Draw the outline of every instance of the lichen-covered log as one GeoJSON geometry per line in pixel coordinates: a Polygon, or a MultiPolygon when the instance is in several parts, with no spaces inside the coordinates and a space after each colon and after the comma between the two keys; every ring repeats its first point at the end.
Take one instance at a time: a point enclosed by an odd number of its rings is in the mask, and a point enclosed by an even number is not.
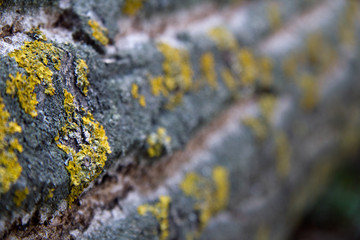
{"type": "Polygon", "coordinates": [[[4,238],[41,239],[235,239],[281,239],[286,237],[304,209],[319,193],[344,152],[349,154],[359,145],[358,131],[360,127],[358,70],[360,66],[358,38],[360,34],[358,1],[332,0],[315,1],[285,0],[261,1],[159,1],[155,0],[119,1],[0,1],[0,130],[0,236],[4,238]]]}

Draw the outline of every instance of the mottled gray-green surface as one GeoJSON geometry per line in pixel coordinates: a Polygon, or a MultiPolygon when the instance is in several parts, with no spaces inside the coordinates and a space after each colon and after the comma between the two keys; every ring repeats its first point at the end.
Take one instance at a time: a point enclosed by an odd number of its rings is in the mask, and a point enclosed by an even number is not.
{"type": "MultiPolygon", "coordinates": [[[[163,194],[172,198],[166,217],[169,222],[169,239],[197,239],[203,231],[203,239],[217,239],[221,236],[228,239],[251,239],[255,236],[269,236],[272,240],[285,236],[307,200],[298,200],[300,206],[292,206],[291,199],[313,173],[327,167],[326,162],[337,162],[332,157],[338,154],[349,136],[343,136],[346,128],[359,129],[357,72],[359,66],[358,25],[359,12],[350,8],[358,5],[354,2],[341,0],[331,1],[252,1],[232,7],[219,1],[222,11],[230,11],[230,16],[220,21],[193,20],[194,25],[176,30],[177,23],[170,23],[176,32],[163,40],[161,32],[149,37],[131,41],[132,45],[123,44],[122,40],[129,36],[120,34],[126,21],[145,22],[159,16],[165,19],[180,11],[190,11],[194,7],[200,7],[207,1],[146,1],[133,15],[124,13],[124,1],[88,1],[6,1],[0,6],[2,31],[0,45],[0,95],[12,121],[17,121],[23,132],[14,134],[24,149],[15,155],[22,168],[21,175],[0,198],[0,233],[7,237],[20,236],[25,239],[41,238],[47,234],[53,238],[126,239],[162,239],[161,223],[149,213],[144,217],[138,214],[136,207],[144,203],[155,204],[163,194]],[[113,171],[131,166],[149,168],[162,162],[185,161],[179,168],[167,174],[167,183],[159,181],[145,194],[134,184],[130,184],[129,193],[117,197],[108,195],[112,202],[100,207],[95,204],[88,208],[92,211],[87,221],[71,219],[72,211],[76,212],[82,201],[74,202],[75,207],[64,214],[71,184],[70,175],[65,166],[73,159],[58,147],[55,138],[67,121],[64,105],[64,88],[73,95],[77,106],[91,112],[96,120],[104,127],[111,150],[101,177],[112,176],[113,171]],[[45,65],[51,70],[55,92],[53,96],[45,95],[45,84],[37,85],[34,91],[37,95],[37,116],[33,117],[26,113],[15,96],[6,93],[6,86],[9,75],[28,74],[8,53],[23,46],[24,41],[51,43],[60,52],[61,66],[58,71],[52,61],[45,65]],[[228,204],[219,215],[209,222],[206,228],[201,225],[201,213],[208,210],[192,196],[186,196],[179,186],[186,173],[195,172],[208,180],[211,190],[216,185],[211,176],[212,169],[221,166],[228,172],[230,188],[228,204]],[[236,102],[248,107],[236,107],[228,114],[231,121],[218,123],[219,130],[211,130],[198,148],[186,156],[186,160],[177,157],[177,151],[185,148],[203,127],[221,117],[236,102]],[[186,66],[192,72],[190,89],[184,89],[182,80],[170,91],[170,96],[164,94],[157,96],[153,93],[151,82],[157,75],[171,79],[184,73],[186,66]],[[76,63],[82,58],[88,66],[89,91],[86,97],[77,85],[76,63]],[[148,156],[151,145],[146,139],[163,127],[172,141],[161,141],[159,154],[154,157],[148,156]],[[200,62],[205,53],[213,55],[216,84],[215,90],[206,80],[207,75],[200,62]],[[169,59],[159,47],[159,43],[165,43],[188,56],[188,60],[169,59]],[[98,30],[110,41],[105,45],[94,36],[88,20],[93,20],[106,29],[98,30]],[[291,163],[285,162],[289,149],[277,150],[277,135],[286,134],[286,143],[291,150],[291,163]],[[16,190],[30,190],[19,206],[14,199],[16,190]],[[33,26],[39,29],[49,38],[45,40],[29,32],[33,26]],[[248,72],[257,72],[248,86],[242,82],[248,72]],[[181,101],[168,108],[170,97],[181,95],[181,101]],[[236,84],[230,87],[224,73],[226,69],[232,76],[236,84]],[[239,61],[238,56],[247,51],[253,60],[239,61]],[[261,99],[265,96],[269,113],[261,107],[261,99]],[[165,64],[174,62],[173,73],[168,73],[165,64]],[[132,90],[134,83],[138,88],[138,97],[134,97],[132,90]],[[210,32],[215,28],[221,32],[214,37],[210,32]],[[146,106],[140,103],[139,96],[146,98],[146,106]],[[55,224],[66,225],[64,232],[55,224]],[[70,219],[75,223],[63,224],[70,219]],[[288,210],[283,215],[282,207],[288,210]]],[[[77,151],[87,135],[73,137],[74,147],[77,151]]],[[[131,172],[123,171],[119,176],[132,178],[131,172]]],[[[93,188],[107,188],[105,179],[102,184],[93,188]]],[[[221,209],[209,211],[215,216],[221,209]]],[[[85,198],[91,199],[91,190],[85,198]]],[[[83,169],[89,168],[84,161],[83,169]]]]}

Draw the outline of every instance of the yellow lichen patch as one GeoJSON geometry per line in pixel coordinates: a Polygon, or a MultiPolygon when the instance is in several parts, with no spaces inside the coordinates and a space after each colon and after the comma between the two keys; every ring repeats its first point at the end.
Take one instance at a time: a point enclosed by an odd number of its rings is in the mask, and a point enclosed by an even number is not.
{"type": "Polygon", "coordinates": [[[268,18],[270,25],[270,26],[272,30],[276,30],[280,28],[282,23],[282,18],[280,10],[279,4],[275,2],[270,2],[267,11],[268,9],[268,18]]]}
{"type": "Polygon", "coordinates": [[[156,218],[159,224],[160,228],[160,234],[159,238],[160,240],[164,240],[168,238],[169,234],[169,222],[168,218],[169,212],[169,207],[171,202],[171,198],[168,196],[161,196],[160,195],[159,200],[156,204],[151,205],[149,204],[140,205],[137,209],[139,215],[144,216],[149,212],[150,213],[156,218]]]}
{"type": "Polygon", "coordinates": [[[273,81],[273,63],[271,59],[267,57],[264,57],[260,59],[259,73],[260,83],[262,87],[264,87],[268,88],[272,85],[273,81]]]}
{"type": "Polygon", "coordinates": [[[161,94],[166,97],[169,94],[168,91],[164,85],[164,78],[161,76],[157,76],[159,77],[151,78],[150,81],[152,94],[155,96],[160,96],[160,94],[161,94]]]}
{"type": "Polygon", "coordinates": [[[205,227],[207,223],[213,215],[224,209],[227,206],[229,194],[229,186],[228,173],[225,168],[220,166],[216,166],[213,170],[211,179],[205,177],[193,172],[188,173],[183,180],[180,185],[181,190],[188,196],[194,198],[195,202],[194,209],[199,211],[200,213],[199,219],[200,223],[199,230],[196,234],[198,236],[205,227]]]}
{"type": "Polygon", "coordinates": [[[76,67],[75,71],[76,75],[76,83],[77,87],[81,90],[84,95],[87,96],[88,88],[88,87],[90,84],[87,78],[88,72],[89,74],[89,69],[86,63],[83,59],[78,59],[76,62],[76,67]]]}
{"type": "Polygon", "coordinates": [[[254,56],[249,50],[245,49],[241,49],[238,54],[238,60],[240,65],[242,69],[241,74],[241,79],[244,86],[248,86],[254,83],[258,73],[258,71],[256,63],[254,56]]]}
{"type": "Polygon", "coordinates": [[[59,148],[69,155],[69,162],[65,163],[67,169],[70,175],[71,183],[71,189],[68,198],[69,206],[76,199],[89,184],[93,180],[101,173],[107,159],[106,153],[107,154],[111,153],[110,147],[108,141],[105,131],[102,125],[94,119],[90,112],[85,112],[84,109],[79,110],[74,103],[74,98],[71,93],[70,93],[64,89],[64,107],[66,114],[67,122],[61,129],[58,135],[55,139],[59,148]],[[74,144],[78,145],[75,149],[74,144]]]}
{"type": "Polygon", "coordinates": [[[300,104],[303,109],[308,111],[313,110],[317,103],[319,98],[319,95],[318,84],[316,80],[313,76],[308,75],[304,75],[300,78],[299,85],[302,90],[302,96],[300,104]]]}
{"type": "Polygon", "coordinates": [[[167,44],[163,43],[159,43],[157,46],[159,51],[162,53],[165,59],[163,63],[164,78],[164,82],[167,89],[172,92],[175,88],[179,88],[185,92],[190,90],[192,83],[192,79],[193,73],[190,62],[189,54],[186,50],[182,50],[174,48],[167,44]]]}
{"type": "Polygon", "coordinates": [[[32,28],[29,32],[26,33],[29,35],[34,39],[37,40],[47,41],[47,38],[45,34],[43,34],[43,33],[40,29],[35,27],[36,28],[32,28]]]}
{"type": "MultiPolygon", "coordinates": [[[[319,162],[314,166],[313,166],[307,174],[306,180],[299,189],[294,191],[289,202],[288,213],[290,216],[290,220],[298,219],[299,214],[303,212],[309,203],[317,198],[319,193],[321,193],[321,189],[324,189],[334,171],[338,165],[334,159],[323,159],[319,162]]],[[[338,160],[338,158],[335,159],[338,160]]]]}
{"type": "Polygon", "coordinates": [[[139,99],[139,103],[141,105],[139,106],[146,107],[146,99],[144,95],[140,95],[139,99]]]}
{"type": "Polygon", "coordinates": [[[249,127],[254,133],[255,137],[260,140],[264,140],[267,136],[268,132],[267,127],[260,119],[252,117],[250,117],[243,119],[242,122],[245,126],[249,127]]]}
{"type": "Polygon", "coordinates": [[[347,3],[346,9],[344,13],[343,14],[341,22],[339,25],[339,29],[340,39],[342,43],[348,46],[352,47],[356,46],[357,41],[356,32],[356,23],[359,19],[359,14],[360,8],[359,3],[355,0],[348,0],[347,3]]]}
{"type": "Polygon", "coordinates": [[[134,99],[138,99],[139,97],[138,89],[138,85],[133,83],[131,89],[131,93],[134,99]]]}
{"type": "Polygon", "coordinates": [[[138,99],[140,106],[145,107],[146,107],[146,99],[144,95],[140,95],[139,92],[139,88],[137,84],[133,83],[131,89],[131,93],[134,99],[138,99]]]}
{"type": "Polygon", "coordinates": [[[208,33],[210,37],[215,43],[220,50],[231,50],[236,51],[238,48],[238,44],[236,39],[232,33],[230,31],[223,27],[216,27],[212,29],[208,32],[208,33]]]}
{"type": "Polygon", "coordinates": [[[23,201],[24,201],[26,197],[29,193],[29,191],[27,187],[25,189],[21,190],[17,190],[15,191],[13,200],[16,206],[19,207],[21,206],[23,201]]]}
{"type": "Polygon", "coordinates": [[[266,94],[266,95],[261,96],[259,100],[259,104],[261,111],[262,115],[264,116],[267,121],[270,121],[273,115],[274,110],[276,106],[276,97],[270,94],[266,94]]]}
{"type": "Polygon", "coordinates": [[[135,15],[143,6],[143,3],[147,0],[125,0],[125,2],[122,9],[123,13],[124,13],[131,16],[135,15]]]}
{"type": "Polygon", "coordinates": [[[171,141],[171,137],[167,135],[166,129],[161,127],[159,127],[156,133],[152,133],[148,136],[146,141],[148,146],[147,149],[147,150],[149,157],[158,157],[162,154],[164,147],[169,149],[169,145],[171,141]]]}
{"type": "Polygon", "coordinates": [[[36,86],[43,82],[46,86],[45,90],[45,94],[52,95],[56,92],[52,82],[52,77],[53,73],[49,67],[51,62],[56,70],[59,70],[61,65],[60,56],[60,50],[51,44],[36,40],[31,42],[25,42],[23,46],[19,49],[9,53],[10,57],[14,58],[18,65],[26,71],[27,75],[24,75],[18,72],[15,76],[9,75],[10,79],[6,83],[6,93],[14,96],[16,92],[21,106],[25,112],[29,114],[33,117],[37,116],[36,106],[38,102],[36,98],[36,93],[34,93],[35,86],[36,86]]]}
{"type": "Polygon", "coordinates": [[[291,147],[287,138],[284,132],[281,132],[277,133],[275,138],[276,150],[276,168],[278,175],[282,178],[284,178],[288,176],[290,172],[291,164],[291,147]]]}
{"type": "Polygon", "coordinates": [[[103,45],[106,46],[109,42],[109,40],[107,36],[108,32],[108,30],[104,27],[101,26],[97,21],[93,20],[88,20],[88,25],[91,27],[92,31],[92,36],[103,45]]]}
{"type": "Polygon", "coordinates": [[[210,52],[202,55],[200,59],[200,64],[201,72],[203,76],[211,88],[216,89],[218,85],[217,78],[217,76],[215,68],[215,62],[214,57],[210,52]]]}
{"type": "Polygon", "coordinates": [[[193,73],[190,62],[189,54],[187,51],[171,47],[170,45],[163,43],[159,43],[157,46],[158,50],[163,54],[164,58],[163,66],[164,76],[152,78],[150,81],[152,88],[152,93],[157,96],[163,94],[168,100],[165,106],[167,109],[171,109],[175,107],[182,102],[182,98],[185,93],[191,90],[193,73]]]}
{"type": "Polygon", "coordinates": [[[291,56],[286,57],[282,64],[282,66],[284,73],[287,78],[292,78],[296,76],[297,69],[299,62],[298,55],[294,54],[290,55],[291,56]]]}
{"type": "Polygon", "coordinates": [[[53,198],[54,194],[53,193],[55,189],[56,188],[50,188],[48,192],[48,195],[46,196],[46,200],[48,200],[52,198],[53,198]]]}
{"type": "Polygon", "coordinates": [[[0,194],[8,192],[12,184],[16,182],[20,176],[22,171],[22,168],[18,161],[16,151],[20,153],[23,151],[23,146],[19,143],[18,139],[12,136],[15,133],[20,133],[22,130],[20,126],[16,123],[12,121],[9,121],[10,117],[9,112],[5,109],[5,105],[2,98],[0,96],[0,194]]]}
{"type": "Polygon", "coordinates": [[[222,77],[227,87],[230,91],[232,91],[236,90],[236,82],[232,74],[229,69],[223,69],[222,72],[222,77]]]}
{"type": "Polygon", "coordinates": [[[332,55],[334,54],[332,49],[326,42],[324,36],[323,36],[319,33],[315,34],[311,34],[308,38],[306,42],[306,52],[308,60],[308,62],[311,67],[315,67],[320,72],[324,71],[328,66],[331,62],[333,57],[332,55]]]}
{"type": "Polygon", "coordinates": [[[74,113],[75,109],[74,98],[72,94],[70,93],[65,89],[64,90],[64,107],[66,114],[68,117],[72,115],[74,113]]]}
{"type": "Polygon", "coordinates": [[[253,239],[258,240],[269,240],[270,238],[270,231],[269,227],[263,224],[261,224],[258,228],[256,232],[255,238],[253,239]]]}

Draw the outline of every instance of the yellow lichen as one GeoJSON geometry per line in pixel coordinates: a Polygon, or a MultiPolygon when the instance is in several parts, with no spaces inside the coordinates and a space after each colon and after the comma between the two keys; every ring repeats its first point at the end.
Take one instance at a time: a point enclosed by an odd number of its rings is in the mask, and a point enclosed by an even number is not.
{"type": "Polygon", "coordinates": [[[260,68],[259,74],[260,82],[261,86],[264,87],[268,88],[272,85],[273,81],[273,63],[271,59],[267,57],[264,57],[260,59],[259,69],[260,68]]]}
{"type": "Polygon", "coordinates": [[[159,224],[160,230],[160,234],[159,238],[160,240],[164,240],[168,238],[169,234],[169,222],[168,218],[169,212],[169,207],[171,202],[171,198],[168,196],[160,196],[159,198],[159,202],[156,203],[151,205],[149,204],[140,205],[137,209],[139,215],[144,216],[149,212],[156,218],[159,224]]]}
{"type": "Polygon", "coordinates": [[[132,95],[134,99],[138,99],[139,97],[138,89],[138,85],[133,83],[132,85],[131,92],[132,95]]]}
{"type": "Polygon", "coordinates": [[[256,234],[254,239],[257,240],[269,240],[270,238],[270,230],[268,226],[263,224],[261,224],[258,228],[256,232],[256,234]]]}
{"type": "Polygon", "coordinates": [[[165,105],[165,109],[171,109],[175,107],[182,102],[182,98],[184,94],[190,90],[192,86],[192,82],[193,72],[191,68],[189,54],[186,50],[183,50],[172,47],[170,45],[163,43],[159,43],[157,46],[158,50],[162,53],[164,57],[163,68],[164,76],[158,76],[150,80],[153,95],[158,96],[161,94],[168,99],[165,105]]]}
{"type": "Polygon", "coordinates": [[[227,87],[230,91],[232,91],[236,90],[236,82],[231,72],[227,69],[223,69],[222,73],[222,77],[227,87]]]}
{"type": "Polygon", "coordinates": [[[314,109],[319,99],[318,84],[316,80],[313,76],[309,75],[302,75],[299,81],[299,86],[301,87],[302,91],[302,96],[300,104],[303,109],[309,111],[314,109]]]}
{"type": "Polygon", "coordinates": [[[81,90],[84,95],[87,96],[88,88],[88,87],[90,84],[87,78],[88,72],[89,74],[89,69],[86,63],[83,59],[78,59],[76,62],[76,67],[75,71],[76,75],[76,83],[77,87],[81,90]]]}
{"type": "Polygon", "coordinates": [[[139,99],[139,103],[141,105],[139,106],[146,107],[146,99],[144,95],[140,95],[139,99]]]}
{"type": "Polygon", "coordinates": [[[212,29],[208,32],[208,33],[210,37],[215,43],[220,50],[231,50],[236,51],[238,48],[238,44],[236,39],[232,33],[230,31],[223,27],[216,27],[212,29]]]}
{"type": "Polygon", "coordinates": [[[50,188],[48,192],[48,194],[45,199],[48,200],[52,198],[53,198],[54,194],[53,193],[55,189],[56,188],[50,188]]]}
{"type": "Polygon", "coordinates": [[[319,69],[323,60],[322,57],[324,53],[322,51],[324,48],[325,42],[324,37],[319,33],[315,33],[317,34],[312,34],[307,38],[306,43],[306,47],[307,55],[309,62],[311,65],[312,66],[317,66],[319,69]]]}
{"type": "Polygon", "coordinates": [[[278,175],[282,178],[284,178],[288,176],[290,172],[291,162],[291,147],[287,138],[284,132],[280,132],[276,134],[275,142],[276,148],[276,168],[278,175]]]}
{"type": "Polygon", "coordinates": [[[97,21],[93,20],[89,19],[91,20],[88,20],[88,25],[91,27],[92,31],[92,36],[103,45],[106,46],[109,42],[109,40],[107,36],[108,32],[108,30],[104,27],[101,26],[97,21]]]}
{"type": "Polygon", "coordinates": [[[101,173],[107,159],[106,153],[107,154],[111,153],[110,147],[108,141],[105,131],[102,125],[94,119],[91,113],[84,111],[84,109],[79,110],[74,103],[74,98],[71,93],[64,89],[64,107],[67,119],[67,123],[62,127],[58,135],[55,139],[59,148],[69,155],[70,160],[65,165],[70,175],[71,183],[71,189],[68,198],[69,206],[76,199],[89,184],[93,180],[101,173]],[[78,147],[74,148],[73,143],[78,144],[78,147]]]}
{"type": "Polygon", "coordinates": [[[353,47],[356,46],[357,40],[358,42],[356,35],[357,30],[356,30],[358,19],[359,21],[359,15],[360,7],[358,1],[354,0],[349,0],[348,2],[347,0],[347,5],[342,17],[340,24],[338,25],[339,29],[339,33],[341,42],[342,43],[347,46],[353,47]]]}
{"type": "Polygon", "coordinates": [[[29,191],[27,187],[25,189],[21,190],[17,190],[15,191],[13,200],[16,206],[19,207],[21,206],[26,197],[29,193],[29,191]]]}
{"type": "Polygon", "coordinates": [[[74,98],[72,94],[70,93],[65,89],[64,90],[64,107],[66,114],[68,117],[72,115],[74,113],[75,109],[74,98]]]}
{"type": "Polygon", "coordinates": [[[246,49],[241,49],[238,54],[238,60],[241,67],[242,68],[241,73],[241,79],[244,86],[248,86],[254,83],[255,80],[257,76],[258,72],[257,66],[253,53],[246,49]]]}
{"type": "Polygon", "coordinates": [[[210,86],[211,87],[214,89],[216,89],[218,85],[217,78],[217,76],[215,68],[215,63],[214,56],[210,53],[206,53],[202,55],[200,59],[200,64],[201,72],[203,76],[210,86]]]}
{"type": "Polygon", "coordinates": [[[140,95],[139,92],[139,88],[137,84],[133,83],[131,89],[131,93],[134,99],[138,99],[140,106],[145,107],[146,107],[146,99],[144,95],[140,95]]]}
{"type": "Polygon", "coordinates": [[[125,0],[125,2],[122,9],[123,13],[124,13],[131,16],[135,15],[143,6],[143,3],[147,0],[125,0]]]}
{"type": "Polygon", "coordinates": [[[249,127],[254,133],[256,138],[260,140],[264,140],[267,136],[268,131],[267,128],[267,127],[264,122],[263,123],[260,119],[253,117],[249,117],[244,119],[243,118],[242,122],[245,126],[249,127]]]}
{"type": "Polygon", "coordinates": [[[168,91],[164,85],[164,78],[161,76],[157,76],[159,77],[151,78],[150,81],[152,94],[155,96],[160,96],[160,94],[161,94],[166,97],[169,94],[168,91]]]}
{"type": "Polygon", "coordinates": [[[22,130],[20,126],[16,123],[12,121],[9,121],[10,117],[9,112],[5,109],[5,105],[2,98],[0,96],[0,194],[8,192],[12,184],[16,182],[20,176],[22,171],[22,168],[18,161],[16,151],[20,153],[23,151],[23,146],[19,143],[18,139],[12,136],[15,133],[20,133],[22,130]]]}
{"type": "Polygon", "coordinates": [[[280,10],[279,4],[275,2],[270,2],[270,3],[267,10],[268,10],[268,21],[269,19],[270,26],[272,30],[276,30],[280,28],[282,23],[282,18],[280,10]]]}
{"type": "Polygon", "coordinates": [[[46,36],[39,28],[35,27],[33,28],[28,32],[26,33],[29,35],[34,39],[37,40],[47,41],[47,37],[46,36]]]}
{"type": "Polygon", "coordinates": [[[270,121],[273,115],[274,110],[276,106],[276,97],[270,94],[266,94],[262,96],[261,96],[259,100],[259,104],[261,111],[262,115],[264,116],[267,121],[270,121]]]}
{"type": "Polygon", "coordinates": [[[192,83],[192,79],[193,73],[191,68],[190,63],[189,53],[185,50],[181,50],[170,46],[170,45],[163,43],[159,43],[157,46],[158,50],[163,54],[164,58],[163,66],[165,87],[170,91],[174,91],[176,88],[180,88],[181,90],[186,91],[190,90],[192,83]]]}
{"type": "Polygon", "coordinates": [[[11,80],[7,80],[6,85],[6,93],[14,96],[17,92],[18,99],[22,108],[23,108],[25,112],[29,114],[33,117],[37,116],[36,106],[38,102],[36,98],[36,93],[34,93],[35,86],[36,86],[43,82],[46,87],[44,93],[50,95],[52,95],[56,92],[52,82],[53,71],[49,68],[51,62],[56,70],[59,70],[61,65],[60,56],[60,50],[52,45],[52,44],[37,40],[30,42],[25,42],[21,48],[10,53],[9,56],[15,59],[19,67],[23,68],[27,74],[16,73],[16,77],[10,74],[9,76],[11,80]]]}
{"type": "Polygon", "coordinates": [[[200,212],[199,220],[200,224],[199,226],[199,230],[196,234],[197,238],[201,232],[205,227],[208,222],[212,216],[222,210],[227,206],[229,194],[229,185],[228,172],[225,168],[220,166],[215,166],[212,172],[212,178],[210,179],[193,172],[188,173],[185,177],[183,181],[181,182],[180,187],[185,194],[190,197],[194,198],[195,202],[194,209],[200,212]]]}
{"type": "Polygon", "coordinates": [[[169,145],[171,141],[171,137],[167,135],[166,129],[161,127],[159,127],[156,133],[152,133],[148,136],[146,141],[148,146],[147,149],[147,150],[149,157],[158,157],[162,154],[164,147],[169,149],[169,145]]]}
{"type": "Polygon", "coordinates": [[[338,165],[335,160],[330,158],[331,159],[322,159],[316,164],[308,171],[307,176],[301,187],[293,191],[293,193],[289,201],[288,214],[291,220],[298,219],[299,214],[302,213],[309,203],[309,200],[312,201],[316,199],[321,191],[325,187],[333,173],[335,169],[337,169],[338,165]]]}
{"type": "Polygon", "coordinates": [[[282,65],[284,73],[287,78],[291,78],[295,77],[296,73],[299,63],[298,55],[297,54],[293,54],[285,58],[282,65]]]}

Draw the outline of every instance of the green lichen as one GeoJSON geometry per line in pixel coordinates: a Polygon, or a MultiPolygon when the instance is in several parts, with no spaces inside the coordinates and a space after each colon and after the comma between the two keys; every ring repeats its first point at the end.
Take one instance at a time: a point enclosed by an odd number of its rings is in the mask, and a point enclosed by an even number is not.
{"type": "Polygon", "coordinates": [[[93,20],[89,19],[91,20],[88,20],[88,25],[91,27],[92,31],[92,36],[103,45],[106,46],[109,42],[109,40],[107,36],[108,34],[108,30],[104,27],[101,26],[97,21],[93,20]]]}
{"type": "Polygon", "coordinates": [[[75,75],[76,73],[76,84],[77,86],[86,97],[88,92],[88,87],[90,84],[88,80],[87,76],[89,73],[89,69],[86,63],[83,59],[78,59],[76,62],[75,75]]]}
{"type": "Polygon", "coordinates": [[[149,204],[140,205],[137,209],[139,215],[144,216],[149,212],[156,218],[159,224],[160,230],[160,234],[159,238],[160,240],[164,240],[168,238],[169,234],[169,223],[168,219],[169,211],[169,207],[171,202],[171,198],[168,196],[160,196],[159,198],[159,202],[156,203],[151,205],[149,204]]]}
{"type": "Polygon", "coordinates": [[[161,127],[159,127],[156,133],[152,133],[148,136],[146,140],[147,146],[147,152],[150,158],[151,157],[160,157],[163,152],[164,148],[169,148],[169,145],[171,141],[171,137],[167,135],[166,129],[161,127]]]}
{"type": "Polygon", "coordinates": [[[10,116],[9,112],[5,109],[5,105],[0,95],[0,194],[8,192],[12,184],[16,182],[20,176],[22,171],[22,168],[18,161],[16,152],[22,153],[23,149],[22,145],[19,143],[18,139],[13,136],[16,133],[20,133],[23,129],[15,122],[10,120],[10,116]]]}
{"type": "Polygon", "coordinates": [[[68,154],[69,160],[66,164],[66,168],[70,175],[71,183],[71,190],[68,198],[69,206],[77,198],[90,183],[92,181],[101,173],[107,159],[107,154],[111,153],[110,147],[108,141],[105,131],[102,125],[93,118],[92,114],[76,107],[73,95],[64,89],[64,107],[67,119],[66,124],[61,129],[58,135],[55,139],[58,147],[68,154]]]}
{"type": "Polygon", "coordinates": [[[37,85],[44,83],[46,87],[44,91],[46,95],[53,95],[55,91],[52,81],[53,72],[49,66],[53,66],[56,70],[60,70],[61,62],[60,57],[62,51],[50,44],[42,41],[36,40],[31,42],[26,41],[21,48],[10,53],[9,56],[15,59],[19,67],[25,70],[26,74],[16,73],[17,76],[9,75],[10,79],[6,83],[6,93],[13,96],[17,95],[21,106],[25,112],[33,117],[37,116],[36,106],[38,102],[34,90],[37,85]]]}
{"type": "Polygon", "coordinates": [[[195,201],[194,209],[200,212],[199,221],[199,229],[195,234],[197,239],[201,232],[205,227],[208,222],[212,216],[222,210],[227,206],[229,194],[229,178],[227,169],[221,166],[216,166],[213,170],[211,179],[205,177],[194,172],[191,172],[187,174],[182,182],[181,181],[180,187],[184,194],[194,199],[195,201]]]}

